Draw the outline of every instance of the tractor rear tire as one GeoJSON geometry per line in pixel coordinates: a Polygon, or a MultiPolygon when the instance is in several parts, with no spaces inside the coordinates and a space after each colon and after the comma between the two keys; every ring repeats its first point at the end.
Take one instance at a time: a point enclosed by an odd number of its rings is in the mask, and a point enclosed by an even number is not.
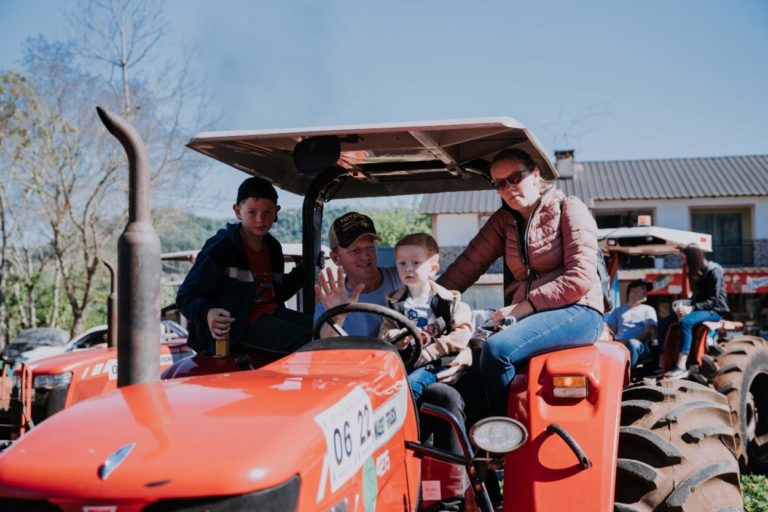
{"type": "Polygon", "coordinates": [[[732,420],[736,436],[736,453],[743,471],[751,471],[768,475],[768,341],[754,336],[740,336],[722,344],[723,352],[715,358],[717,369],[709,378],[711,385],[718,391],[726,396],[732,412],[732,420]]]}
{"type": "Polygon", "coordinates": [[[735,454],[735,435],[731,424],[730,409],[725,397],[708,387],[689,381],[663,381],[657,385],[636,385],[624,389],[620,425],[614,511],[618,512],[703,511],[741,511],[743,506],[739,485],[739,467],[735,454]]]}

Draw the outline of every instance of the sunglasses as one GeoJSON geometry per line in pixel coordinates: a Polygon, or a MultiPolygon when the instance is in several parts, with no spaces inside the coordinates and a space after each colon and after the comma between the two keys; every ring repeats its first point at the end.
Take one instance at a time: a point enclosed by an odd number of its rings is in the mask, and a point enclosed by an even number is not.
{"type": "Polygon", "coordinates": [[[493,180],[493,187],[497,190],[501,190],[505,188],[507,184],[513,185],[514,186],[519,184],[527,175],[531,173],[531,169],[524,168],[517,172],[511,174],[505,178],[500,180],[493,180]]]}

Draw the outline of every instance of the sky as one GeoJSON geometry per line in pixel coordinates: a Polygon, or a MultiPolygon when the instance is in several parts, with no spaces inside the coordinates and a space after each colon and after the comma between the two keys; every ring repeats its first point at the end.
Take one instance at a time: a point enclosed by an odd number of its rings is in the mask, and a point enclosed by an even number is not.
{"type": "MultiPolygon", "coordinates": [[[[721,1],[705,0],[527,1],[358,1],[164,0],[163,5],[169,28],[166,47],[169,54],[195,48],[194,71],[201,76],[211,94],[216,120],[212,127],[190,127],[190,137],[197,131],[285,128],[431,120],[503,115],[514,117],[530,128],[551,155],[555,149],[576,149],[576,160],[587,161],[768,154],[768,2],[764,0],[721,1]]],[[[68,28],[62,13],[66,0],[0,0],[0,69],[17,69],[24,39],[40,34],[51,40],[65,39],[68,28]]],[[[211,198],[204,213],[222,217],[231,216],[231,195],[245,175],[211,160],[205,184],[211,198]]],[[[299,197],[280,193],[283,206],[299,206],[299,197]]]]}

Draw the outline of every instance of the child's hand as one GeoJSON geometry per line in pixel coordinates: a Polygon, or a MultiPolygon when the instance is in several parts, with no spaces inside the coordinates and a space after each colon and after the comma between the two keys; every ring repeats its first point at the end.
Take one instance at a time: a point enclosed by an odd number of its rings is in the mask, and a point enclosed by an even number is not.
{"type": "Polygon", "coordinates": [[[210,331],[214,339],[220,339],[227,335],[230,331],[231,325],[236,319],[230,315],[230,312],[222,308],[211,308],[207,314],[207,323],[210,331]]]}
{"type": "MultiPolygon", "coordinates": [[[[385,339],[389,341],[394,340],[401,336],[405,335],[405,333],[409,332],[405,327],[400,329],[391,329],[386,332],[385,339]]],[[[395,343],[395,347],[400,351],[403,351],[411,345],[413,345],[413,339],[411,335],[406,336],[395,343]]]]}
{"type": "Polygon", "coordinates": [[[431,361],[431,357],[430,359],[426,354],[424,350],[422,350],[417,360],[414,364],[414,368],[417,368],[425,365],[426,364],[431,361]]]}
{"type": "Polygon", "coordinates": [[[436,375],[438,382],[445,382],[452,383],[460,370],[462,370],[462,366],[457,366],[449,365],[449,366],[442,368],[436,375]]]}

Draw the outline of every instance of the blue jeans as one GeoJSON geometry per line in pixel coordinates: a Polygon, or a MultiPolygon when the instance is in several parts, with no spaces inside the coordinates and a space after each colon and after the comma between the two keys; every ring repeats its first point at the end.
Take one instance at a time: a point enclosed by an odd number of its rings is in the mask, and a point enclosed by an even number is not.
{"type": "Polygon", "coordinates": [[[693,337],[693,330],[695,326],[703,322],[710,321],[717,321],[721,320],[721,316],[716,312],[709,310],[695,310],[683,317],[680,321],[680,354],[689,354],[692,345],[693,337]]]}
{"type": "Polygon", "coordinates": [[[425,388],[431,384],[437,382],[437,378],[436,375],[425,367],[419,367],[411,372],[407,377],[408,382],[413,396],[414,401],[418,404],[425,388]]]}
{"type": "Polygon", "coordinates": [[[646,358],[650,353],[648,346],[643,342],[634,338],[627,340],[622,340],[622,344],[630,351],[630,366],[635,367],[638,363],[646,358]]]}
{"type": "Polygon", "coordinates": [[[481,356],[480,367],[493,415],[506,415],[508,387],[515,375],[515,365],[527,360],[534,356],[561,349],[589,345],[595,342],[603,331],[603,317],[597,311],[585,306],[574,305],[563,308],[536,313],[489,337],[484,344],[481,356]]]}

